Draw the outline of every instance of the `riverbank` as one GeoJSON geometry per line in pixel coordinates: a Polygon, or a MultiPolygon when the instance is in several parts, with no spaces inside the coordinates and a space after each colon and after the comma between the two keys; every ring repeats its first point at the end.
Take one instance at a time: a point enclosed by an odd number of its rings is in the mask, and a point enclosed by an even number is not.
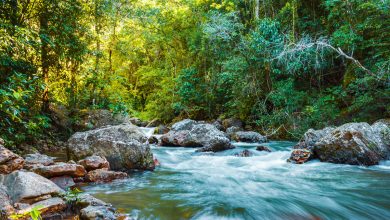
{"type": "Polygon", "coordinates": [[[308,130],[299,143],[293,142],[269,141],[267,137],[259,133],[245,129],[238,120],[216,121],[210,123],[185,119],[166,128],[165,134],[155,134],[156,127],[139,127],[130,122],[102,126],[94,129],[73,134],[66,144],[66,160],[59,162],[50,157],[39,154],[29,154],[22,157],[2,147],[2,159],[0,163],[1,178],[0,184],[7,210],[3,210],[8,218],[16,214],[27,214],[38,205],[44,204],[45,208],[39,209],[43,216],[57,215],[61,216],[76,215],[83,219],[154,218],[169,219],[170,215],[182,218],[206,219],[211,218],[243,219],[270,216],[275,219],[316,218],[326,219],[352,217],[361,215],[359,211],[350,208],[350,204],[342,199],[354,201],[365,197],[372,198],[360,201],[356,209],[364,210],[364,206],[375,207],[367,214],[376,217],[375,213],[388,216],[387,207],[382,205],[383,199],[376,196],[390,181],[388,177],[390,148],[388,120],[382,120],[370,125],[366,123],[351,123],[319,130],[308,130]],[[46,182],[53,190],[37,194],[24,196],[18,199],[12,198],[16,190],[28,190],[35,188],[35,182],[46,182]],[[90,197],[80,204],[73,190],[76,186],[94,194],[103,201],[90,197]],[[23,181],[27,176],[31,180],[13,188],[9,183],[16,177],[23,181]],[[357,189],[357,194],[346,196],[343,189],[357,189]],[[126,216],[119,214],[109,203],[125,212],[126,216]],[[351,165],[368,165],[373,167],[349,166],[351,165]],[[349,174],[347,183],[342,179],[349,174]],[[322,200],[324,194],[329,200],[322,200]],[[69,200],[68,195],[77,200],[69,200]],[[357,179],[361,184],[355,185],[357,179]]]}

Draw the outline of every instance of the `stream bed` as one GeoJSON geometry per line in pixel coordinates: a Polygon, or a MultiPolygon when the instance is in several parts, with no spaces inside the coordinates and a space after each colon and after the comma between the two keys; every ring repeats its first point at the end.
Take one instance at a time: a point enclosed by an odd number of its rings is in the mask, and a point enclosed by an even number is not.
{"type": "Polygon", "coordinates": [[[107,184],[99,184],[86,186],[82,189],[107,202],[111,203],[122,212],[127,213],[136,219],[162,219],[166,220],[189,219],[320,219],[390,219],[390,161],[383,161],[380,165],[368,167],[332,164],[315,161],[300,165],[292,164],[287,162],[293,142],[281,141],[272,141],[262,145],[270,147],[272,153],[255,151],[257,144],[234,143],[238,148],[218,153],[196,153],[194,148],[161,147],[153,146],[152,151],[161,164],[154,172],[144,172],[134,173],[127,179],[117,181],[107,184]],[[232,155],[246,148],[255,154],[251,157],[237,157],[232,155]]]}

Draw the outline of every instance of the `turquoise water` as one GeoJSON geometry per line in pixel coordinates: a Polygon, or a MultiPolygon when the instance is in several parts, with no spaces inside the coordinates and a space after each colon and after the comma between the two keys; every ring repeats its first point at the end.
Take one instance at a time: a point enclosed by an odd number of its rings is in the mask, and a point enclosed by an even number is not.
{"type": "Polygon", "coordinates": [[[107,184],[92,185],[82,188],[104,201],[112,203],[115,207],[137,219],[165,219],[169,220],[182,219],[356,219],[390,219],[390,161],[385,161],[378,166],[364,167],[345,165],[339,165],[314,161],[301,165],[289,164],[286,160],[294,143],[277,141],[264,144],[272,149],[272,153],[255,151],[255,145],[238,143],[236,149],[213,154],[195,153],[195,149],[187,148],[152,147],[154,155],[158,158],[162,165],[153,172],[147,172],[131,174],[130,178],[107,184]],[[231,156],[244,149],[250,149],[255,155],[247,158],[231,156]]]}

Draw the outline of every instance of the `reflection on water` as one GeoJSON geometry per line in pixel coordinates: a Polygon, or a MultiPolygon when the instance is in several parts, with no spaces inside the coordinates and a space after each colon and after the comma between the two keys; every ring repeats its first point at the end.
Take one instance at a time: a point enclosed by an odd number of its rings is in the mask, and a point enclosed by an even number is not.
{"type": "Polygon", "coordinates": [[[363,167],[322,163],[314,161],[301,165],[286,163],[291,147],[295,143],[278,141],[264,144],[272,149],[272,153],[255,151],[256,145],[237,143],[238,148],[213,154],[195,153],[195,149],[185,148],[152,147],[154,154],[162,164],[154,172],[134,173],[127,179],[114,182],[110,184],[91,185],[83,188],[87,191],[138,219],[165,219],[169,220],[182,219],[390,219],[390,161],[386,161],[377,166],[369,167],[363,167]],[[231,155],[244,149],[249,149],[255,154],[253,157],[243,158],[231,155]]]}

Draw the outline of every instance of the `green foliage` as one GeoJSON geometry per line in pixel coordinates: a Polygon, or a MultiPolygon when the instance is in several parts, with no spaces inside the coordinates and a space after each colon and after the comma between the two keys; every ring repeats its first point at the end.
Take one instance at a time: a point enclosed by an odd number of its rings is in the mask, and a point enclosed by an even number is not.
{"type": "Polygon", "coordinates": [[[29,212],[20,214],[14,214],[10,216],[11,219],[15,219],[15,220],[19,219],[23,219],[27,216],[31,217],[32,220],[42,220],[40,208],[41,209],[44,207],[42,206],[36,206],[32,208],[31,209],[29,212]]]}
{"type": "Polygon", "coordinates": [[[116,113],[126,113],[146,119],[157,118],[165,122],[184,117],[200,119],[211,119],[219,117],[238,117],[266,132],[280,128],[285,138],[295,137],[310,127],[318,128],[323,126],[351,121],[372,121],[389,116],[390,44],[390,10],[388,1],[374,0],[364,0],[262,1],[256,14],[254,2],[238,0],[220,1],[203,0],[133,1],[83,1],[79,0],[59,1],[38,0],[34,5],[24,1],[3,1],[0,5],[0,132],[9,144],[15,144],[41,137],[46,131],[51,122],[45,107],[46,102],[63,105],[73,112],[83,109],[107,108],[116,113]],[[48,100],[43,98],[48,91],[48,100]]]}
{"type": "Polygon", "coordinates": [[[71,188],[66,191],[65,192],[62,196],[68,204],[69,203],[75,203],[79,201],[79,197],[82,192],[82,191],[77,188],[71,188]]]}

